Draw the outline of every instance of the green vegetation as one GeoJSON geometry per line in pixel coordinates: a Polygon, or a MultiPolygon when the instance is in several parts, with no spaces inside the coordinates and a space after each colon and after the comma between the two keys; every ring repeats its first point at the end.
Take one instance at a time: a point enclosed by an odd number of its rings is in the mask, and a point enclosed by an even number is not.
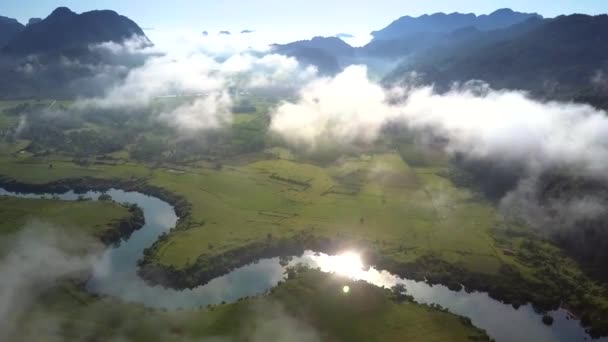
{"type": "Polygon", "coordinates": [[[28,139],[5,139],[0,148],[0,175],[26,184],[39,184],[79,178],[129,182],[162,189],[186,201],[178,227],[146,251],[144,267],[164,270],[169,285],[196,285],[207,276],[222,273],[264,255],[282,254],[302,248],[319,247],[323,242],[346,248],[360,248],[369,261],[398,274],[456,287],[461,283],[516,305],[532,300],[542,311],[554,308],[561,303],[578,314],[598,332],[608,333],[608,297],[606,287],[585,275],[577,263],[552,244],[534,235],[526,228],[505,220],[491,203],[469,188],[455,186],[447,175],[449,168],[446,156],[434,149],[420,150],[410,138],[390,135],[363,153],[307,155],[286,148],[267,135],[268,118],[266,109],[273,101],[254,101],[257,111],[236,114],[232,125],[222,131],[191,137],[178,137],[174,131],[137,116],[122,120],[125,126],[117,126],[91,114],[77,116],[81,121],[62,128],[49,121],[61,143],[45,142],[47,148],[34,148],[36,133],[28,139]],[[93,146],[106,146],[111,142],[121,142],[111,148],[87,148],[84,156],[64,143],[71,132],[102,133],[109,129],[128,140],[86,138],[78,141],[95,142],[93,146]]]}
{"type": "Polygon", "coordinates": [[[109,231],[115,230],[121,221],[128,220],[132,214],[127,207],[111,202],[75,201],[61,201],[49,199],[25,199],[0,196],[0,234],[7,234],[14,233],[27,224],[36,221],[47,223],[61,228],[69,233],[76,233],[90,235],[100,239],[109,231]]]}

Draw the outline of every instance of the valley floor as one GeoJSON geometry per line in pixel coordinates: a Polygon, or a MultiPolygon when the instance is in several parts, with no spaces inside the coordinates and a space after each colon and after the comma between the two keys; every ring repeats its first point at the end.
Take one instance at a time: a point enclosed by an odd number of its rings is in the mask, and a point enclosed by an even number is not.
{"type": "MultiPolygon", "coordinates": [[[[369,153],[346,155],[331,163],[321,163],[295,156],[287,149],[276,147],[223,160],[190,162],[177,164],[135,162],[124,150],[105,156],[90,156],[85,164],[64,152],[37,153],[27,152],[28,140],[0,143],[0,174],[4,184],[59,184],[76,179],[134,184],[145,193],[147,186],[172,194],[180,219],[178,225],[167,237],[159,240],[146,251],[143,266],[170,274],[166,285],[197,286],[204,277],[205,270],[220,274],[288,245],[305,248],[325,242],[332,246],[359,248],[368,261],[397,274],[459,288],[462,283],[469,289],[484,291],[515,306],[532,301],[542,312],[563,305],[575,312],[599,334],[608,334],[608,288],[587,277],[576,263],[555,246],[537,237],[529,229],[503,218],[492,204],[471,190],[455,186],[450,179],[450,166],[442,156],[421,163],[407,147],[378,149],[369,153]]],[[[131,319],[144,312],[146,318],[124,327],[130,336],[150,341],[141,326],[154,326],[171,335],[204,336],[228,334],[228,328],[260,304],[277,306],[304,320],[331,340],[370,340],[371,333],[383,340],[395,340],[407,335],[416,340],[446,340],[482,334],[453,316],[409,303],[395,305],[382,291],[360,285],[365,303],[351,310],[344,307],[343,298],[320,290],[320,286],[335,286],[336,278],[311,271],[279,287],[269,296],[191,313],[164,313],[93,298],[68,284],[45,295],[42,310],[62,311],[60,335],[75,339],[69,332],[77,317],[92,317],[88,334],[120,322],[103,319],[84,311],[91,307],[124,313],[131,319]],[[334,307],[325,303],[340,303],[334,307]]],[[[96,235],[129,212],[126,208],[110,203],[61,203],[51,200],[0,199],[1,233],[10,234],[31,220],[36,219],[63,227],[78,227],[86,233],[96,235]]],[[[251,328],[248,322],[239,333],[251,328]]]]}

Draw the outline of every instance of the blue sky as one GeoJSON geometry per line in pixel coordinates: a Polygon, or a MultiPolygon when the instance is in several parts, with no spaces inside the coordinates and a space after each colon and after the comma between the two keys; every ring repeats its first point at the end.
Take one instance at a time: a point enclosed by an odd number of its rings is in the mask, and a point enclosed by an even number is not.
{"type": "Polygon", "coordinates": [[[245,29],[263,30],[267,31],[278,30],[300,34],[307,31],[316,34],[332,35],[341,32],[363,33],[382,28],[401,15],[418,15],[437,12],[472,12],[480,14],[487,13],[499,8],[509,7],[519,11],[537,12],[545,16],[555,16],[560,14],[581,13],[597,14],[608,12],[608,0],[434,0],[419,1],[415,0],[234,0],[48,0],[0,0],[0,15],[12,17],[24,23],[31,17],[45,17],[57,6],[67,6],[77,12],[81,12],[96,9],[112,9],[131,18],[143,27],[153,27],[159,29],[173,28],[216,31],[221,30],[239,31],[245,29]]]}

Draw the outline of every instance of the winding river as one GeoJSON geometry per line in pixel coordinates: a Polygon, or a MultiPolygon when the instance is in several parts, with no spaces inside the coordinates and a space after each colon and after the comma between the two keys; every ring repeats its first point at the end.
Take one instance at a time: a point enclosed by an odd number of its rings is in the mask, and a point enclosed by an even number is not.
{"type": "MultiPolygon", "coordinates": [[[[139,193],[112,189],[106,192],[116,201],[136,204],[144,210],[145,225],[119,244],[108,248],[94,267],[93,274],[87,285],[87,289],[96,294],[114,296],[124,301],[144,304],[149,307],[171,309],[194,309],[212,304],[235,301],[242,297],[258,295],[268,290],[285,278],[285,266],[281,265],[278,258],[263,259],[235,270],[223,276],[214,279],[207,284],[190,290],[175,290],[146,284],[137,274],[137,261],[142,258],[144,249],[152,244],[160,235],[175,226],[178,218],[172,206],[162,200],[139,193]]],[[[309,266],[355,279],[366,281],[377,286],[391,287],[397,284],[405,284],[408,293],[421,303],[438,304],[456,314],[470,318],[474,325],[486,330],[489,335],[497,341],[582,341],[591,339],[579,322],[562,309],[548,313],[555,319],[552,326],[543,325],[540,315],[534,312],[531,305],[522,306],[517,309],[490,298],[486,293],[477,292],[453,291],[443,286],[432,286],[425,283],[401,278],[384,271],[371,268],[365,270],[357,253],[351,252],[333,256],[307,250],[303,255],[293,257],[289,264],[303,263],[309,266]]],[[[93,191],[78,195],[72,191],[60,194],[24,194],[9,192],[0,187],[0,196],[10,196],[26,198],[50,198],[55,196],[63,200],[76,200],[80,196],[96,201],[101,193],[93,191]]]]}

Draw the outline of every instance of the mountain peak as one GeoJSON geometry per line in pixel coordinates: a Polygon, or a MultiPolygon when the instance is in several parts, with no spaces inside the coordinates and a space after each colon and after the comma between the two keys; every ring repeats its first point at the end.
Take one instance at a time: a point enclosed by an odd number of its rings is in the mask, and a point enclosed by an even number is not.
{"type": "Polygon", "coordinates": [[[353,53],[353,49],[350,45],[340,38],[333,36],[328,37],[320,36],[316,36],[309,40],[304,40],[291,43],[283,45],[278,45],[284,48],[301,47],[316,48],[329,51],[333,54],[341,55],[353,53]]]}
{"type": "Polygon", "coordinates": [[[67,7],[58,7],[46,18],[51,18],[51,17],[55,18],[59,18],[75,16],[78,15],[67,7]]]}
{"type": "Polygon", "coordinates": [[[42,19],[40,18],[30,18],[27,24],[28,25],[36,24],[37,23],[42,21],[42,19]]]}
{"type": "Polygon", "coordinates": [[[300,62],[305,65],[312,65],[316,66],[321,74],[334,74],[340,71],[340,66],[339,59],[346,58],[352,58],[355,52],[353,48],[341,39],[335,36],[331,37],[316,36],[309,40],[302,40],[282,45],[272,44],[273,52],[294,57],[300,62]]]}
{"type": "Polygon", "coordinates": [[[23,55],[41,53],[58,52],[67,50],[85,48],[92,44],[112,41],[119,43],[136,36],[146,37],[142,29],[133,21],[110,10],[97,10],[78,14],[65,7],[59,7],[43,20],[37,22],[33,25],[28,25],[3,48],[4,52],[23,55]]]}
{"type": "Polygon", "coordinates": [[[516,12],[509,8],[503,8],[496,10],[489,15],[497,15],[512,14],[516,12]]]}

